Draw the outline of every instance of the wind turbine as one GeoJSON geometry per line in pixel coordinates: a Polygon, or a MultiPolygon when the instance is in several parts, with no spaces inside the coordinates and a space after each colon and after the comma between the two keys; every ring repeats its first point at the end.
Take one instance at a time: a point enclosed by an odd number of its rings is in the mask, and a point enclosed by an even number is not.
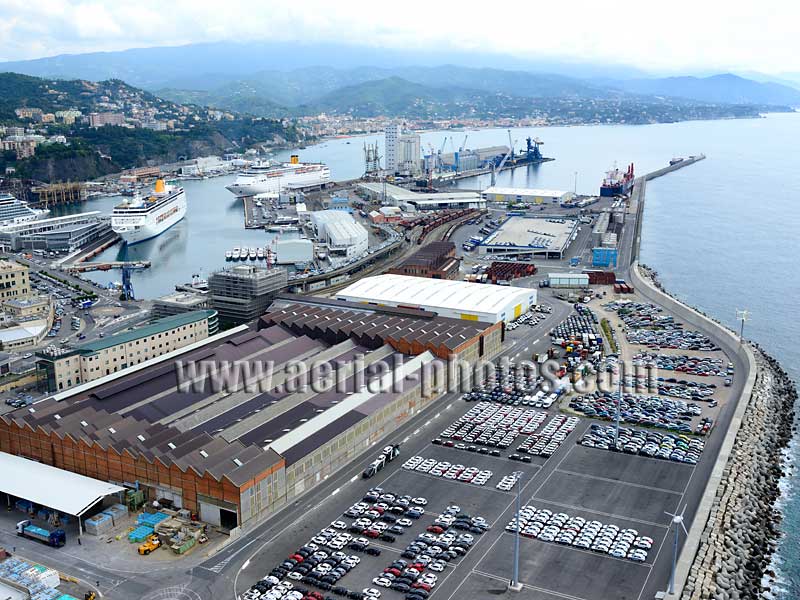
{"type": "Polygon", "coordinates": [[[679,525],[688,537],[688,532],[684,524],[684,516],[687,506],[685,504],[684,507],[679,513],[670,513],[666,511],[663,512],[672,518],[672,523],[674,526],[675,532],[673,552],[672,570],[671,570],[668,593],[671,595],[674,594],[674,583],[677,563],[679,534],[679,525]]]}

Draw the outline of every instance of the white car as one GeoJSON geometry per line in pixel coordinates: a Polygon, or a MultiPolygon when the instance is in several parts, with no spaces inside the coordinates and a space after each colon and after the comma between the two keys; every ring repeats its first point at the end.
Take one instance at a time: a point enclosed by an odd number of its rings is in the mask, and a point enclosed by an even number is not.
{"type": "Polygon", "coordinates": [[[364,588],[362,591],[365,596],[369,598],[380,598],[381,594],[382,593],[378,590],[374,588],[364,588]]]}

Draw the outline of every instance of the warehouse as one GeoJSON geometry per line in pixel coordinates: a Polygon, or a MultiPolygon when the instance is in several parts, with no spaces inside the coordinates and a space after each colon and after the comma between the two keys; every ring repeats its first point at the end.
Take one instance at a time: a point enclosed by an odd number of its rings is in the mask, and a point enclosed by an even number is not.
{"type": "Polygon", "coordinates": [[[315,300],[287,299],[296,306],[259,323],[260,329],[243,325],[168,354],[62,392],[29,407],[0,415],[0,450],[92,478],[143,491],[149,501],[162,499],[197,513],[199,519],[228,532],[271,515],[355,459],[435,399],[442,382],[427,375],[438,354],[465,357],[499,350],[501,328],[490,323],[465,323],[415,311],[370,310],[343,305],[314,307],[315,300]],[[314,366],[323,363],[336,369],[336,385],[322,388],[314,366]],[[330,327],[311,325],[308,336],[299,330],[324,314],[334,315],[330,327]],[[239,377],[224,378],[236,365],[250,365],[239,377]],[[311,370],[301,374],[293,366],[300,361],[311,370]],[[370,372],[378,363],[387,368],[370,372]]]}
{"type": "Polygon", "coordinates": [[[456,279],[460,272],[460,259],[455,256],[455,243],[448,241],[436,241],[428,244],[416,251],[397,266],[386,270],[390,274],[409,275],[419,277],[426,277],[436,279],[456,279]]]}
{"type": "Polygon", "coordinates": [[[496,202],[516,204],[531,204],[556,203],[560,204],[568,201],[572,199],[573,193],[565,191],[557,190],[529,188],[514,188],[508,187],[492,186],[482,192],[481,197],[488,202],[496,202]]]}
{"type": "Polygon", "coordinates": [[[477,245],[478,254],[507,255],[529,258],[536,256],[541,256],[547,258],[562,258],[565,251],[576,235],[579,225],[578,220],[572,217],[554,218],[512,216],[505,220],[498,229],[486,237],[477,245]]]}
{"type": "Polygon", "coordinates": [[[404,308],[367,306],[363,304],[330,299],[289,294],[278,296],[267,314],[260,321],[261,328],[281,324],[297,335],[304,335],[316,339],[322,339],[329,343],[337,343],[350,339],[363,346],[374,349],[387,344],[399,352],[409,355],[418,355],[428,351],[438,358],[446,360],[455,359],[473,363],[479,359],[492,357],[500,350],[503,332],[501,324],[442,317],[433,312],[404,308]]]}
{"type": "Polygon", "coordinates": [[[368,251],[368,232],[363,226],[355,221],[351,214],[338,210],[324,210],[310,213],[310,218],[318,240],[327,246],[329,253],[333,256],[340,256],[350,258],[360,258],[368,251]]]}
{"type": "Polygon", "coordinates": [[[585,288],[589,286],[589,274],[567,273],[550,273],[548,276],[548,282],[550,287],[555,288],[585,288]]]}
{"type": "Polygon", "coordinates": [[[275,243],[276,264],[291,264],[312,262],[314,255],[314,246],[312,241],[304,238],[298,238],[294,239],[278,239],[275,243]]]}
{"type": "Polygon", "coordinates": [[[392,184],[367,182],[358,184],[359,191],[368,199],[378,201],[384,204],[399,206],[407,206],[415,210],[462,209],[466,208],[481,209],[486,207],[486,203],[477,192],[468,192],[455,190],[451,191],[425,193],[412,191],[392,184]]]}
{"type": "Polygon", "coordinates": [[[337,299],[368,304],[420,309],[433,312],[445,317],[494,323],[512,321],[536,304],[537,296],[535,289],[510,286],[499,286],[457,281],[422,278],[402,275],[386,274],[363,278],[336,294],[337,299]]]}

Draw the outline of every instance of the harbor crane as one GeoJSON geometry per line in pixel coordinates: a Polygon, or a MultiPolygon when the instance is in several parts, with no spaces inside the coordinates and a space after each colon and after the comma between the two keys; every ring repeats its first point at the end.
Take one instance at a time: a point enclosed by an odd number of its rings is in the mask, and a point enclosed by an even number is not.
{"type": "Polygon", "coordinates": [[[491,186],[496,186],[496,174],[501,171],[505,165],[507,161],[512,155],[514,146],[517,141],[512,141],[511,136],[510,130],[508,130],[510,144],[510,149],[500,162],[499,165],[493,163],[491,173],[491,186]]]}

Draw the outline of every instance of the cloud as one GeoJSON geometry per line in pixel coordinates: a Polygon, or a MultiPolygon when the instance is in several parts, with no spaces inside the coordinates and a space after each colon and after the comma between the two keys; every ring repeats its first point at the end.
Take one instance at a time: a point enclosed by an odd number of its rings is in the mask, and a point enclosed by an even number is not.
{"type": "Polygon", "coordinates": [[[747,69],[768,72],[795,70],[795,58],[800,52],[800,40],[794,31],[800,19],[800,3],[769,1],[758,3],[732,2],[720,0],[673,0],[668,3],[643,2],[639,0],[554,2],[490,3],[471,0],[409,0],[381,3],[345,0],[247,0],[169,0],[93,0],[0,0],[0,58],[14,60],[61,54],[228,40],[324,41],[437,51],[456,49],[516,55],[521,58],[554,58],[630,65],[656,71],[747,69]]]}

